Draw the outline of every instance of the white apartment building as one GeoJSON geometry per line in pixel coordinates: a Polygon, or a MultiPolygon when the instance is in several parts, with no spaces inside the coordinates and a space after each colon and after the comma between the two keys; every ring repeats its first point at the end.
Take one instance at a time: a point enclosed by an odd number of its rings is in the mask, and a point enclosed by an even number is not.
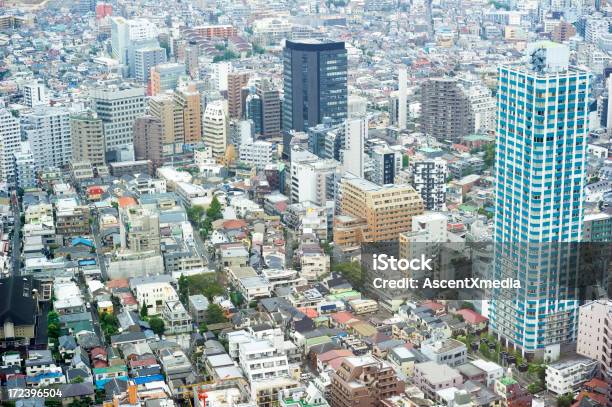
{"type": "Polygon", "coordinates": [[[347,119],[345,123],[345,147],[342,152],[342,156],[343,170],[351,173],[359,177],[364,177],[364,149],[365,141],[368,136],[368,119],[364,117],[347,119]]]}
{"type": "Polygon", "coordinates": [[[446,179],[448,175],[448,171],[446,163],[443,159],[437,158],[438,159],[416,160],[410,163],[410,172],[411,184],[423,199],[424,205],[427,210],[440,211],[446,210],[446,190],[447,188],[446,179]]]}
{"type": "Polygon", "coordinates": [[[548,390],[556,394],[561,395],[575,391],[585,382],[593,378],[598,362],[594,360],[584,358],[565,361],[557,363],[547,366],[546,371],[546,386],[548,390]]]}
{"type": "Polygon", "coordinates": [[[612,332],[609,330],[612,325],[612,301],[608,300],[599,300],[585,304],[579,308],[577,343],[577,353],[588,358],[596,360],[601,363],[606,370],[612,373],[612,332]]]}
{"type": "Polygon", "coordinates": [[[61,168],[69,164],[72,158],[72,145],[70,119],[70,113],[67,109],[60,107],[37,107],[33,111],[22,116],[22,131],[26,136],[33,154],[36,158],[35,163],[37,171],[45,168],[52,167],[61,168]]]}
{"type": "Polygon", "coordinates": [[[112,57],[124,65],[128,65],[128,49],[130,44],[135,41],[139,41],[156,38],[158,34],[157,27],[151,22],[145,19],[134,19],[128,20],[119,16],[114,16],[110,18],[111,22],[111,37],[112,57]]]}
{"type": "Polygon", "coordinates": [[[259,340],[253,339],[248,342],[239,344],[239,363],[244,372],[246,377],[250,383],[257,381],[262,381],[274,379],[280,377],[289,377],[288,360],[286,354],[267,340],[259,340]]]}
{"type": "Polygon", "coordinates": [[[263,140],[258,140],[253,142],[241,144],[239,152],[240,161],[254,166],[258,169],[263,169],[265,166],[273,161],[274,153],[274,145],[270,142],[263,140]]]}
{"type": "Polygon", "coordinates": [[[171,275],[158,275],[156,276],[137,277],[130,279],[130,287],[140,307],[144,304],[147,306],[149,315],[160,314],[165,306],[165,302],[179,300],[177,292],[170,284],[171,275]]]}
{"type": "Polygon", "coordinates": [[[310,201],[320,206],[325,206],[327,200],[335,199],[329,193],[333,187],[334,183],[333,178],[338,171],[339,163],[332,159],[327,159],[323,160],[311,153],[292,153],[291,172],[291,203],[310,201]]]}
{"type": "Polygon", "coordinates": [[[284,39],[290,38],[292,24],[283,18],[271,17],[269,18],[264,18],[253,21],[253,35],[257,43],[262,46],[277,45],[284,39]]]}
{"type": "Polygon", "coordinates": [[[165,322],[165,332],[169,334],[178,334],[191,332],[193,328],[192,323],[192,318],[180,301],[175,300],[164,301],[164,306],[162,310],[162,317],[165,322]]]}
{"type": "Polygon", "coordinates": [[[402,155],[400,152],[387,147],[378,147],[373,150],[371,155],[373,167],[371,181],[378,185],[386,185],[395,183],[395,178],[399,173],[402,167],[402,155]]]}
{"type": "Polygon", "coordinates": [[[223,101],[213,101],[206,106],[203,118],[203,141],[206,146],[211,148],[213,157],[218,158],[223,156],[226,150],[228,135],[228,122],[223,101]]]}
{"type": "Polygon", "coordinates": [[[47,90],[44,84],[37,82],[30,82],[22,86],[22,90],[23,94],[24,104],[29,107],[44,106],[49,106],[49,100],[47,90]]]}
{"type": "Polygon", "coordinates": [[[11,112],[0,104],[0,183],[10,183],[14,182],[15,169],[14,160],[14,154],[20,150],[20,124],[18,119],[11,114],[11,112]]]}

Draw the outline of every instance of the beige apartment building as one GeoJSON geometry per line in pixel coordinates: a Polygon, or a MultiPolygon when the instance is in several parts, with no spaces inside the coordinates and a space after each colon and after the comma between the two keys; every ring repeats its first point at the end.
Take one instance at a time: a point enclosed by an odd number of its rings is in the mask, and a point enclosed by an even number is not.
{"type": "Polygon", "coordinates": [[[102,120],[91,110],[81,114],[71,116],[70,119],[72,150],[72,158],[74,162],[81,162],[85,161],[90,163],[94,166],[101,166],[105,164],[105,143],[103,125],[102,120]]]}
{"type": "Polygon", "coordinates": [[[422,199],[418,193],[409,185],[395,184],[380,186],[364,179],[356,177],[343,179],[340,187],[341,193],[341,199],[340,204],[341,214],[351,216],[358,219],[351,219],[334,225],[334,236],[338,239],[337,230],[345,245],[356,244],[363,242],[371,242],[394,241],[399,238],[400,233],[412,230],[412,217],[424,213],[424,207],[422,199]],[[351,242],[348,238],[353,235],[359,241],[351,242]],[[358,221],[359,217],[365,221],[365,229],[363,223],[358,221]],[[361,230],[359,231],[351,229],[350,225],[361,230]]]}
{"type": "Polygon", "coordinates": [[[184,143],[199,143],[202,139],[202,114],[200,94],[196,89],[194,84],[190,84],[187,88],[181,89],[177,89],[174,96],[175,102],[179,110],[182,111],[182,122],[184,143]]]}
{"type": "Polygon", "coordinates": [[[249,74],[245,72],[234,72],[228,74],[228,87],[227,92],[229,119],[240,119],[243,115],[243,94],[242,89],[248,85],[249,78],[249,74]]]}
{"type": "Polygon", "coordinates": [[[140,206],[131,206],[120,210],[120,228],[121,248],[136,252],[154,251],[156,253],[160,253],[160,242],[159,219],[158,213],[140,206]]]}
{"type": "Polygon", "coordinates": [[[154,116],[150,115],[145,115],[136,119],[134,125],[134,148],[135,160],[150,160],[154,169],[163,165],[163,153],[162,130],[161,120],[154,116]]]}
{"type": "Polygon", "coordinates": [[[171,145],[175,143],[183,143],[184,141],[183,120],[182,119],[183,115],[181,110],[174,100],[174,92],[169,92],[154,96],[152,96],[149,100],[148,108],[151,115],[156,117],[161,121],[162,131],[162,138],[164,145],[171,145]]]}

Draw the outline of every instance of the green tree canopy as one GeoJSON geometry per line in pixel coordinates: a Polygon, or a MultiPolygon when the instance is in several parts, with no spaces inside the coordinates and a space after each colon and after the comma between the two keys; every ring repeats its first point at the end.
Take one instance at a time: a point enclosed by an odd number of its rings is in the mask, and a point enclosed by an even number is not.
{"type": "Polygon", "coordinates": [[[157,317],[152,317],[149,321],[150,326],[154,333],[158,335],[162,335],[165,331],[165,324],[163,320],[161,318],[157,317]]]}
{"type": "Polygon", "coordinates": [[[220,323],[228,321],[227,320],[222,309],[219,305],[215,304],[210,304],[205,314],[205,320],[208,325],[213,324],[220,323]]]}

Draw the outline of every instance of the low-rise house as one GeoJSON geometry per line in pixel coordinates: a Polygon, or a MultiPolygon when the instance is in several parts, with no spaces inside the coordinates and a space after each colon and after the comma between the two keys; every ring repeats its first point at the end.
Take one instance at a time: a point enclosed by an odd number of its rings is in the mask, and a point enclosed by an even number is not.
{"type": "Polygon", "coordinates": [[[180,301],[165,301],[162,313],[162,318],[165,322],[165,332],[168,334],[173,334],[188,333],[193,330],[191,317],[183,305],[180,301]]]}
{"type": "Polygon", "coordinates": [[[84,382],[82,383],[76,383],[66,384],[60,387],[61,392],[62,396],[62,405],[67,406],[76,401],[80,401],[87,400],[89,397],[89,402],[93,403],[95,396],[95,387],[90,383],[84,382]]]}
{"type": "Polygon", "coordinates": [[[419,363],[415,365],[413,379],[415,384],[425,393],[427,397],[434,398],[437,390],[452,387],[457,387],[463,384],[463,378],[457,370],[447,365],[429,361],[430,362],[419,363]]]}
{"type": "Polygon", "coordinates": [[[128,370],[126,364],[120,364],[112,366],[98,368],[94,368],[93,371],[94,382],[97,389],[103,389],[106,383],[114,379],[128,381],[128,370]]]}
{"type": "Polygon", "coordinates": [[[431,360],[437,363],[446,364],[452,367],[464,364],[467,360],[467,348],[465,344],[455,339],[450,338],[446,339],[422,343],[420,351],[431,360]]]}
{"type": "Polygon", "coordinates": [[[204,322],[206,317],[206,312],[209,306],[209,302],[207,298],[200,294],[189,296],[188,300],[189,304],[189,312],[194,322],[198,325],[202,322],[204,322]]]}
{"type": "Polygon", "coordinates": [[[72,336],[67,336],[65,335],[58,338],[58,350],[61,356],[66,363],[70,363],[74,355],[77,348],[77,344],[75,338],[72,336]]]}
{"type": "Polygon", "coordinates": [[[493,362],[481,359],[477,359],[470,362],[472,364],[482,370],[485,371],[487,376],[485,384],[489,387],[493,386],[496,380],[500,379],[504,374],[504,368],[501,366],[493,362]]]}
{"type": "Polygon", "coordinates": [[[28,357],[25,362],[26,376],[35,376],[44,373],[52,371],[57,367],[53,358],[51,350],[28,350],[28,357]]]}
{"type": "Polygon", "coordinates": [[[408,377],[412,377],[414,373],[414,365],[420,361],[415,351],[409,349],[404,346],[398,346],[390,350],[387,356],[387,360],[392,363],[399,367],[402,372],[408,377]]]}
{"type": "Polygon", "coordinates": [[[472,332],[479,332],[484,331],[487,327],[488,323],[488,319],[480,314],[470,309],[462,309],[457,311],[456,310],[456,314],[461,316],[463,320],[467,325],[471,333],[472,332]]]}

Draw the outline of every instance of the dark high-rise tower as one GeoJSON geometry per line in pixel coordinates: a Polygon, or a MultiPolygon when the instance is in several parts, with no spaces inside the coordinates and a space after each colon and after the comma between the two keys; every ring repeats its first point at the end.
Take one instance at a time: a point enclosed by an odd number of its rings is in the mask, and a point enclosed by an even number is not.
{"type": "Polygon", "coordinates": [[[347,54],[344,42],[321,42],[317,41],[299,42],[286,41],[284,52],[284,89],[283,114],[282,118],[283,126],[285,152],[289,145],[290,140],[289,131],[302,131],[321,123],[324,117],[330,117],[332,124],[340,124],[347,116],[347,54]]]}

